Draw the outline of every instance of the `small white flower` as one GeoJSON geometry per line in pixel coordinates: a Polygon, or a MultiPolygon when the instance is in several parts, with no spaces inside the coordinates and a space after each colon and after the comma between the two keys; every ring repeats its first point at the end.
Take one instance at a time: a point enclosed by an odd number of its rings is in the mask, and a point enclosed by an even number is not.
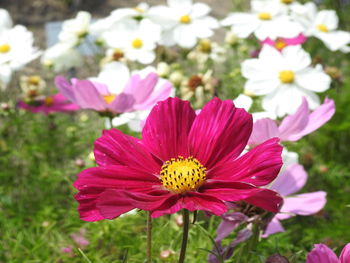
{"type": "MultiPolygon", "coordinates": [[[[242,94],[240,94],[237,98],[233,100],[234,103],[237,108],[242,108],[246,110],[248,112],[250,112],[251,106],[253,105],[253,101],[252,98],[246,95],[242,94]]],[[[253,120],[254,121],[265,118],[276,119],[277,117],[276,115],[271,112],[254,112],[253,114],[252,112],[253,120]]]]}
{"type": "Polygon", "coordinates": [[[350,45],[350,33],[345,31],[337,30],[339,20],[335,11],[333,10],[323,10],[318,12],[315,4],[311,2],[304,5],[295,6],[292,10],[294,18],[300,22],[304,27],[306,36],[313,36],[320,39],[331,51],[335,51],[340,50],[344,52],[349,52],[350,50],[349,43],[350,45]]]}
{"type": "Polygon", "coordinates": [[[82,55],[69,43],[60,43],[60,42],[46,50],[41,58],[41,63],[46,66],[51,68],[55,72],[61,72],[76,67],[80,67],[83,63],[82,55]]]}
{"type": "Polygon", "coordinates": [[[168,46],[176,44],[184,48],[190,48],[194,47],[198,39],[209,38],[214,34],[213,29],[220,27],[216,19],[208,15],[211,10],[209,6],[203,3],[192,3],[192,0],[167,0],[168,6],[158,6],[151,9],[150,12],[155,21],[161,21],[163,29],[163,33],[161,41],[161,44],[168,46]]]}
{"type": "Polygon", "coordinates": [[[80,11],[75,18],[64,21],[63,25],[62,26],[62,31],[60,32],[58,37],[60,42],[67,42],[73,44],[71,45],[76,45],[80,43],[80,40],[86,36],[89,32],[90,21],[91,19],[91,14],[85,11],[80,11]]]}
{"type": "Polygon", "coordinates": [[[117,30],[111,31],[106,37],[106,43],[109,48],[121,50],[126,58],[132,61],[137,61],[143,64],[149,64],[153,62],[155,58],[155,53],[156,43],[160,38],[161,30],[161,26],[152,23],[149,19],[144,19],[139,22],[134,20],[127,21],[129,23],[125,23],[125,27],[117,30]]]}
{"type": "Polygon", "coordinates": [[[321,66],[311,67],[311,56],[299,46],[290,46],[285,48],[280,52],[272,47],[265,45],[260,53],[259,58],[246,60],[242,64],[242,75],[248,79],[245,85],[246,89],[259,96],[264,95],[262,102],[262,106],[266,111],[271,112],[281,117],[285,115],[294,113],[302,102],[302,97],[305,97],[308,101],[311,109],[315,109],[320,103],[318,96],[313,92],[323,92],[330,88],[331,79],[323,70],[321,66]]]}
{"type": "Polygon", "coordinates": [[[5,30],[10,29],[13,25],[12,19],[8,11],[0,8],[0,33],[5,30]]]}
{"type": "Polygon", "coordinates": [[[293,21],[287,16],[284,9],[281,9],[281,5],[277,2],[273,0],[253,0],[251,3],[251,13],[231,13],[221,22],[223,26],[231,26],[231,31],[239,37],[242,38],[246,38],[253,33],[260,40],[265,40],[266,38],[275,39],[278,37],[288,38],[292,38],[300,34],[302,30],[302,28],[300,24],[293,21]]]}

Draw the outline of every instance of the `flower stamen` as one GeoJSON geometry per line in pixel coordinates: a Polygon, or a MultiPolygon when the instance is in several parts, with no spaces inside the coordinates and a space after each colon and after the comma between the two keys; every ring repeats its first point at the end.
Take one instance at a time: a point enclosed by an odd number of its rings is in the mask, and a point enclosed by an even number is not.
{"type": "Polygon", "coordinates": [[[262,12],[258,14],[258,18],[261,20],[271,20],[272,18],[271,14],[266,12],[262,12]]]}
{"type": "Polygon", "coordinates": [[[178,156],[178,158],[173,158],[165,162],[165,163],[162,167],[160,174],[160,180],[164,187],[170,191],[178,194],[182,194],[190,191],[194,191],[198,189],[206,180],[206,168],[195,158],[191,156],[187,158],[183,158],[182,156],[178,156]]]}
{"type": "Polygon", "coordinates": [[[191,21],[191,17],[188,15],[184,15],[180,17],[180,22],[184,24],[189,24],[191,21]]]}
{"type": "Polygon", "coordinates": [[[322,32],[326,32],[325,33],[329,32],[329,31],[328,27],[324,24],[319,24],[318,26],[317,24],[317,29],[322,32]]]}
{"type": "Polygon", "coordinates": [[[0,45],[0,53],[6,53],[10,51],[11,49],[10,45],[6,44],[2,44],[4,45],[0,45]]]}
{"type": "Polygon", "coordinates": [[[116,95],[108,94],[110,95],[104,95],[103,98],[107,104],[113,103],[112,102],[116,97],[116,95]]]}
{"type": "Polygon", "coordinates": [[[143,41],[139,38],[137,38],[132,41],[132,46],[137,49],[140,49],[143,45],[143,41]]]}
{"type": "Polygon", "coordinates": [[[295,77],[295,73],[292,71],[288,70],[284,70],[279,73],[279,79],[280,79],[282,83],[289,84],[294,82],[295,77]]]}
{"type": "Polygon", "coordinates": [[[287,46],[286,42],[285,42],[281,39],[277,39],[275,43],[275,48],[279,50],[281,50],[287,46]]]}
{"type": "Polygon", "coordinates": [[[51,96],[47,96],[46,98],[45,96],[44,102],[45,106],[52,106],[54,104],[54,100],[51,96]]]}

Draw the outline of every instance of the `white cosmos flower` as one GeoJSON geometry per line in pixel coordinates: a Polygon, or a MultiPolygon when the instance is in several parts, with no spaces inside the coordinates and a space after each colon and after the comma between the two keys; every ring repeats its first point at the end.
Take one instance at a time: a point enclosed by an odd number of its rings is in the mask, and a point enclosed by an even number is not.
{"type": "Polygon", "coordinates": [[[334,10],[323,10],[318,12],[315,4],[311,2],[304,5],[297,5],[292,8],[293,14],[294,19],[298,20],[304,27],[306,36],[313,36],[320,39],[331,51],[335,51],[340,50],[344,52],[350,52],[350,47],[348,46],[350,43],[350,33],[345,31],[337,30],[339,20],[337,15],[334,10]]]}
{"type": "MultiPolygon", "coordinates": [[[[237,98],[233,100],[234,103],[237,108],[242,108],[246,110],[247,112],[251,112],[250,110],[252,105],[253,105],[253,101],[252,98],[246,95],[242,94],[240,94],[237,98]]],[[[256,112],[252,113],[253,118],[253,122],[254,121],[265,118],[276,119],[277,117],[274,113],[270,112],[256,112]]]]}
{"type": "Polygon", "coordinates": [[[10,29],[13,25],[12,19],[8,11],[4,9],[0,8],[0,33],[5,30],[10,29]]]}
{"type": "Polygon", "coordinates": [[[71,45],[75,45],[79,44],[80,40],[86,36],[89,32],[90,22],[91,18],[91,14],[85,11],[80,11],[75,18],[67,20],[63,22],[62,29],[58,37],[60,42],[67,42],[73,44],[71,45]]]}
{"type": "Polygon", "coordinates": [[[219,27],[218,21],[214,18],[208,15],[211,10],[209,6],[203,3],[192,3],[192,0],[167,0],[168,6],[157,6],[152,8],[149,13],[152,15],[152,20],[161,24],[163,28],[163,33],[161,41],[162,45],[170,46],[177,44],[181,47],[186,48],[190,48],[194,47],[198,39],[209,38],[214,34],[213,30],[219,27]]]}
{"type": "Polygon", "coordinates": [[[41,58],[41,63],[46,66],[50,67],[55,72],[61,72],[76,67],[80,67],[83,63],[82,54],[73,47],[72,47],[71,43],[63,43],[59,42],[46,50],[41,58]]]}
{"type": "Polygon", "coordinates": [[[149,64],[153,62],[155,58],[155,50],[157,41],[159,41],[161,32],[161,27],[153,23],[147,19],[143,19],[139,22],[134,20],[130,20],[126,23],[124,28],[120,28],[117,30],[111,31],[106,37],[106,44],[109,48],[121,50],[126,58],[132,61],[137,61],[143,64],[149,64]]]}
{"type": "Polygon", "coordinates": [[[28,31],[24,26],[18,25],[10,29],[3,31],[0,35],[0,64],[8,64],[12,70],[16,70],[20,69],[28,63],[36,58],[40,55],[40,51],[32,45],[34,41],[32,32],[28,31]]]}
{"type": "Polygon", "coordinates": [[[311,109],[315,109],[320,103],[318,96],[313,92],[323,92],[330,87],[331,79],[323,70],[321,66],[311,67],[311,56],[299,46],[289,46],[280,51],[272,47],[265,45],[261,51],[258,59],[248,59],[242,63],[242,75],[248,79],[245,85],[245,89],[259,96],[263,95],[262,106],[266,111],[274,113],[279,117],[294,113],[300,105],[304,96],[307,99],[311,109]]]}
{"type": "Polygon", "coordinates": [[[231,26],[231,31],[240,38],[246,38],[253,33],[260,40],[265,40],[266,38],[275,39],[278,37],[288,38],[292,38],[300,34],[303,29],[300,24],[291,20],[289,16],[287,16],[285,10],[282,8],[280,3],[273,0],[253,0],[251,3],[251,13],[241,13],[241,12],[229,14],[221,23],[224,26],[231,26]]]}

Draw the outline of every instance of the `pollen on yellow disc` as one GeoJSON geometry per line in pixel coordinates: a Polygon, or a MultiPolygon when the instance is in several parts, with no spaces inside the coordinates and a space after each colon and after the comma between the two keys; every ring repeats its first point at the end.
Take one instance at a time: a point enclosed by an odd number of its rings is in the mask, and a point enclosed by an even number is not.
{"type": "Polygon", "coordinates": [[[287,4],[291,4],[294,0],[281,0],[282,3],[287,4]]]}
{"type": "Polygon", "coordinates": [[[145,11],[145,10],[139,7],[132,8],[134,9],[134,10],[140,13],[144,13],[145,11]]]}
{"type": "Polygon", "coordinates": [[[191,22],[191,17],[188,15],[184,15],[180,17],[180,22],[184,24],[187,24],[191,22]]]}
{"type": "Polygon", "coordinates": [[[47,106],[52,106],[54,102],[53,98],[49,96],[44,99],[44,104],[47,106]]]}
{"type": "Polygon", "coordinates": [[[287,45],[283,40],[279,39],[277,40],[276,40],[275,44],[275,48],[279,50],[281,50],[287,46],[287,45]]]}
{"type": "Polygon", "coordinates": [[[294,82],[295,77],[295,73],[292,71],[288,70],[284,70],[279,73],[279,79],[280,79],[282,83],[289,84],[294,82]]]}
{"type": "Polygon", "coordinates": [[[317,29],[322,32],[329,32],[329,30],[327,26],[323,24],[319,24],[318,26],[317,24],[317,29]]]}
{"type": "Polygon", "coordinates": [[[143,45],[143,41],[139,38],[137,38],[132,41],[132,46],[137,49],[141,48],[143,45]]]}
{"type": "Polygon", "coordinates": [[[0,45],[0,53],[6,53],[10,51],[11,49],[10,45],[6,44],[2,44],[4,45],[0,45]]]}
{"type": "Polygon", "coordinates": [[[28,77],[28,78],[27,80],[28,84],[35,85],[35,86],[39,84],[41,79],[41,77],[36,75],[35,75],[28,77]]]}
{"type": "Polygon", "coordinates": [[[259,19],[262,20],[271,20],[272,18],[271,14],[266,12],[262,12],[258,14],[259,19]]]}
{"type": "Polygon", "coordinates": [[[197,159],[192,157],[184,158],[182,156],[178,156],[178,158],[173,158],[165,162],[161,169],[160,176],[160,180],[164,187],[170,191],[176,193],[181,194],[185,193],[189,191],[194,191],[198,189],[206,180],[206,169],[197,159]]]}
{"type": "Polygon", "coordinates": [[[107,104],[110,104],[116,97],[116,95],[110,95],[112,94],[108,95],[104,95],[103,98],[107,104]]]}

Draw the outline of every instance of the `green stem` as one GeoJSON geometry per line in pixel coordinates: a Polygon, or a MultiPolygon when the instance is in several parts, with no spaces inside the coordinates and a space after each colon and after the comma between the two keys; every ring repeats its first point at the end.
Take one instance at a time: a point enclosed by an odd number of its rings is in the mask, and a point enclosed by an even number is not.
{"type": "Polygon", "coordinates": [[[151,213],[149,210],[147,218],[147,263],[151,263],[152,261],[152,228],[152,220],[151,213]]]}
{"type": "Polygon", "coordinates": [[[180,255],[178,263],[184,263],[186,252],[187,244],[188,240],[189,226],[189,212],[187,209],[183,209],[183,218],[184,222],[183,227],[183,235],[181,249],[180,255]]]}

